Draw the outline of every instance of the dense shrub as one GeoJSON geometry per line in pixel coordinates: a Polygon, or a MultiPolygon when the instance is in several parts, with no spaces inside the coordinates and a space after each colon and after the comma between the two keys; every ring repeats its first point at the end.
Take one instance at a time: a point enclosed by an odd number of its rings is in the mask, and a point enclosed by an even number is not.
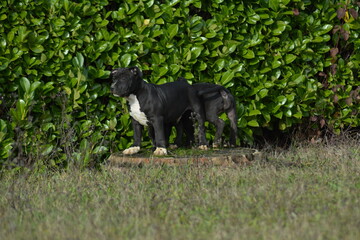
{"type": "Polygon", "coordinates": [[[347,0],[336,1],[260,0],[249,3],[233,0],[226,1],[218,0],[163,1],[151,0],[118,1],[90,0],[75,1],[61,0],[34,1],[21,0],[9,0],[0,2],[0,164],[9,163],[20,165],[36,162],[44,166],[63,166],[72,161],[83,166],[96,162],[109,152],[124,148],[130,144],[132,132],[124,100],[113,98],[109,92],[109,70],[116,67],[139,66],[144,72],[146,81],[158,84],[171,81],[182,75],[192,82],[211,82],[224,85],[232,91],[238,101],[240,137],[242,142],[251,143],[255,132],[260,134],[263,128],[286,130],[304,121],[312,121],[337,133],[343,128],[360,125],[359,114],[359,85],[360,43],[359,36],[360,23],[358,17],[359,3],[347,0]]]}

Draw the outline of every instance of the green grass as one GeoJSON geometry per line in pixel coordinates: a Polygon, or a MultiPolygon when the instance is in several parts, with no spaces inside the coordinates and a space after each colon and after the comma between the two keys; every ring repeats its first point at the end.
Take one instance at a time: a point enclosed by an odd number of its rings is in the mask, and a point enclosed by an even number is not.
{"type": "Polygon", "coordinates": [[[265,154],[267,158],[245,167],[201,167],[187,166],[177,167],[155,166],[132,167],[117,169],[104,167],[103,171],[71,169],[60,173],[37,174],[33,173],[17,175],[8,173],[2,175],[0,187],[0,239],[287,239],[360,239],[360,148],[356,143],[330,147],[321,145],[293,148],[287,151],[272,151],[265,154]]]}

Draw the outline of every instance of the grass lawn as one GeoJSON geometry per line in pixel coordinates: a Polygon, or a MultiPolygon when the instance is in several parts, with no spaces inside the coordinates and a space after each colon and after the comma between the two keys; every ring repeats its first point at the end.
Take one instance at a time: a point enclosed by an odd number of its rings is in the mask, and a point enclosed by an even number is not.
{"type": "Polygon", "coordinates": [[[114,169],[104,166],[103,171],[71,169],[63,172],[42,174],[36,173],[26,173],[18,175],[5,173],[0,178],[0,239],[267,239],[360,239],[360,146],[356,143],[333,146],[313,145],[293,148],[285,151],[269,151],[265,160],[255,162],[250,166],[239,167],[149,166],[114,169]]]}

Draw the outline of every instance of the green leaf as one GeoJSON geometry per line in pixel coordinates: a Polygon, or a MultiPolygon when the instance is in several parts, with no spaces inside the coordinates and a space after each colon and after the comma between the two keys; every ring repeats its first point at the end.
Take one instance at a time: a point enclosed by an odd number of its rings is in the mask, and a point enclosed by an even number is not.
{"type": "Polygon", "coordinates": [[[285,31],[287,24],[285,22],[281,21],[277,21],[275,26],[277,27],[272,30],[272,34],[276,36],[280,35],[285,31]]]}
{"type": "Polygon", "coordinates": [[[12,42],[15,36],[16,29],[12,29],[12,30],[8,32],[7,36],[7,40],[10,44],[12,42]]]}
{"type": "Polygon", "coordinates": [[[30,48],[33,52],[37,53],[41,53],[45,50],[43,46],[39,44],[38,45],[34,45],[30,46],[30,48]]]}
{"type": "Polygon", "coordinates": [[[283,115],[283,112],[281,111],[273,115],[277,118],[280,119],[282,119],[283,115]]]}
{"type": "Polygon", "coordinates": [[[323,35],[327,33],[333,29],[333,25],[331,24],[326,24],[320,27],[321,28],[316,29],[314,35],[316,36],[323,35]]]}
{"type": "Polygon", "coordinates": [[[247,125],[251,127],[259,127],[260,126],[258,122],[256,120],[252,120],[248,122],[247,125]]]}
{"type": "Polygon", "coordinates": [[[291,54],[287,54],[285,57],[285,63],[288,64],[292,63],[297,57],[295,55],[291,54]]]}
{"type": "Polygon", "coordinates": [[[162,67],[160,67],[157,72],[158,72],[158,77],[164,76],[168,71],[168,67],[166,66],[162,67]]]}
{"type": "Polygon", "coordinates": [[[251,59],[255,58],[255,54],[252,50],[248,49],[244,51],[246,52],[241,56],[247,59],[251,59]]]}
{"type": "Polygon", "coordinates": [[[100,43],[96,44],[96,51],[100,52],[100,53],[105,51],[108,47],[109,46],[109,42],[105,41],[101,41],[100,43]]]}
{"type": "Polygon", "coordinates": [[[180,66],[177,64],[171,64],[170,67],[170,72],[173,76],[174,75],[180,70],[180,66]]]}
{"type": "Polygon", "coordinates": [[[27,27],[25,26],[19,26],[18,29],[18,38],[15,39],[19,40],[17,41],[24,42],[25,39],[30,32],[31,31],[27,31],[27,27]]]}
{"type": "Polygon", "coordinates": [[[108,127],[109,125],[109,130],[115,130],[117,123],[117,118],[115,117],[109,120],[109,122],[108,127]]]}
{"type": "Polygon", "coordinates": [[[109,149],[105,146],[99,146],[95,147],[95,149],[93,150],[93,154],[100,154],[108,152],[109,149]]]}
{"type": "Polygon", "coordinates": [[[197,59],[200,55],[202,51],[204,48],[203,46],[195,46],[191,48],[191,58],[193,59],[197,59]]]}
{"type": "Polygon", "coordinates": [[[280,96],[278,96],[277,99],[277,103],[281,105],[284,105],[287,101],[287,100],[286,96],[282,95],[280,96]]]}
{"type": "Polygon", "coordinates": [[[43,151],[42,149],[41,155],[44,156],[49,155],[53,150],[54,145],[48,144],[44,146],[43,147],[43,151]]]}
{"type": "Polygon", "coordinates": [[[217,60],[216,60],[213,66],[215,71],[217,72],[223,69],[225,65],[225,60],[221,58],[217,60]]]}
{"type": "Polygon", "coordinates": [[[226,73],[222,75],[221,81],[222,85],[226,85],[228,83],[232,80],[234,76],[234,72],[232,71],[227,71],[226,73]]]}
{"type": "Polygon", "coordinates": [[[49,82],[45,84],[42,88],[43,93],[46,94],[55,88],[53,85],[54,85],[54,82],[49,82]]]}
{"type": "Polygon", "coordinates": [[[32,83],[30,88],[30,92],[34,92],[41,84],[41,82],[37,81],[36,81],[32,83]]]}
{"type": "Polygon", "coordinates": [[[293,113],[293,117],[298,118],[296,119],[301,119],[303,115],[302,116],[302,112],[298,112],[294,114],[293,113]]]}
{"type": "Polygon", "coordinates": [[[31,19],[31,22],[35,25],[41,25],[43,23],[43,19],[37,19],[33,18],[35,19],[31,19]]]}
{"type": "Polygon", "coordinates": [[[18,121],[24,120],[26,117],[26,104],[24,100],[23,99],[19,99],[16,105],[16,110],[15,110],[16,112],[15,113],[18,121]]]}
{"type": "Polygon", "coordinates": [[[0,19],[0,21],[2,21],[6,19],[7,19],[7,15],[5,14],[1,14],[0,19]]]}
{"type": "Polygon", "coordinates": [[[268,72],[272,70],[270,67],[266,67],[262,69],[261,68],[260,73],[262,73],[263,74],[268,72]]]}
{"type": "Polygon", "coordinates": [[[159,54],[155,53],[152,53],[151,56],[151,58],[154,64],[158,65],[162,63],[161,59],[160,58],[160,54],[158,53],[159,54]]]}
{"type": "Polygon", "coordinates": [[[274,60],[272,63],[272,69],[275,69],[281,66],[281,62],[278,60],[274,60]]]}
{"type": "Polygon", "coordinates": [[[46,131],[45,132],[49,130],[50,129],[55,130],[56,128],[54,124],[52,123],[46,123],[41,126],[42,131],[46,131]]]}
{"type": "Polygon", "coordinates": [[[186,72],[184,76],[186,79],[194,79],[194,75],[190,72],[186,72]]]}
{"type": "Polygon", "coordinates": [[[297,75],[292,76],[291,81],[289,81],[289,86],[294,86],[298,85],[303,82],[306,78],[306,76],[299,74],[295,74],[297,75]]]}
{"type": "Polygon", "coordinates": [[[196,66],[196,68],[199,70],[197,71],[202,71],[206,70],[207,66],[207,64],[206,63],[201,61],[202,62],[198,62],[196,66]]]}
{"type": "Polygon", "coordinates": [[[7,42],[5,38],[1,37],[0,38],[0,47],[4,49],[7,45],[7,42]]]}
{"type": "Polygon", "coordinates": [[[215,37],[217,34],[216,32],[212,31],[207,33],[206,32],[205,37],[209,39],[210,37],[210,39],[215,37]]]}
{"type": "Polygon", "coordinates": [[[9,59],[2,57],[0,57],[0,71],[5,70],[8,66],[10,62],[9,59]]]}
{"type": "Polygon", "coordinates": [[[1,142],[0,155],[3,159],[4,159],[8,158],[11,153],[11,149],[13,148],[13,143],[12,139],[8,139],[6,140],[1,142]]]}
{"type": "Polygon", "coordinates": [[[264,118],[267,124],[268,123],[271,121],[271,115],[268,113],[264,113],[263,111],[262,115],[264,118]]]}
{"type": "Polygon", "coordinates": [[[69,11],[69,5],[70,7],[69,3],[69,0],[63,0],[64,8],[66,11],[69,11]]]}
{"type": "Polygon", "coordinates": [[[286,129],[286,124],[282,121],[280,121],[279,124],[279,129],[283,131],[284,130],[286,129]]]}
{"type": "Polygon", "coordinates": [[[154,2],[154,0],[148,0],[144,1],[144,2],[147,8],[149,8],[153,6],[154,2]]]}
{"type": "Polygon", "coordinates": [[[242,128],[246,128],[247,124],[247,122],[245,118],[243,117],[241,117],[238,122],[238,127],[242,128]]]}
{"type": "Polygon", "coordinates": [[[177,35],[179,28],[178,24],[170,24],[168,28],[167,29],[167,33],[169,37],[168,36],[168,40],[170,40],[175,36],[177,35]]]}
{"type": "Polygon", "coordinates": [[[138,4],[130,3],[130,8],[127,13],[129,15],[131,15],[136,12],[139,6],[138,4]]]}
{"type": "Polygon", "coordinates": [[[253,15],[248,16],[247,22],[250,24],[255,24],[261,19],[259,15],[254,13],[253,15]]]}
{"type": "Polygon", "coordinates": [[[291,109],[289,109],[285,112],[285,116],[290,117],[292,116],[292,112],[291,109]]]}
{"type": "Polygon", "coordinates": [[[255,109],[251,110],[248,114],[248,116],[260,115],[261,113],[258,109],[255,109]]]}
{"type": "Polygon", "coordinates": [[[220,46],[222,46],[224,44],[223,41],[213,41],[211,42],[210,43],[210,49],[213,50],[219,47],[220,46]]]}
{"type": "Polygon", "coordinates": [[[131,54],[124,54],[121,58],[121,62],[123,67],[128,67],[131,62],[132,58],[131,54]]]}
{"type": "Polygon", "coordinates": [[[275,11],[278,11],[280,2],[279,0],[269,0],[269,7],[275,11]]]}
{"type": "Polygon", "coordinates": [[[5,121],[1,119],[0,120],[0,143],[2,142],[4,138],[7,133],[7,125],[5,121]]]}
{"type": "Polygon", "coordinates": [[[81,68],[84,66],[84,59],[83,55],[79,52],[77,52],[76,57],[78,63],[78,67],[81,68]]]}
{"type": "Polygon", "coordinates": [[[22,77],[20,80],[20,84],[21,86],[24,91],[24,92],[29,93],[30,91],[30,86],[31,86],[30,82],[26,77],[22,77]]]}
{"type": "Polygon", "coordinates": [[[269,91],[268,89],[263,89],[259,91],[258,94],[260,97],[261,98],[263,98],[267,96],[269,91]]]}
{"type": "Polygon", "coordinates": [[[61,27],[65,25],[65,21],[62,19],[58,18],[52,21],[52,22],[55,27],[61,27]]]}
{"type": "Polygon", "coordinates": [[[342,116],[342,117],[346,117],[348,114],[352,112],[353,111],[349,108],[345,108],[341,110],[342,116]]]}

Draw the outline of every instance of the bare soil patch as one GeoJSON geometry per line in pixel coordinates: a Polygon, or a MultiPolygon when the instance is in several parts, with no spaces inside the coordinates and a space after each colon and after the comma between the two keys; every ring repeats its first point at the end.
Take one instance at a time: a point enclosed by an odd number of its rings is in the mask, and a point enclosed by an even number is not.
{"type": "Polygon", "coordinates": [[[258,150],[249,148],[227,148],[225,149],[214,149],[207,151],[201,151],[197,150],[195,151],[189,150],[185,151],[177,150],[170,152],[170,155],[158,157],[153,155],[147,151],[137,154],[129,156],[121,153],[115,153],[110,156],[108,160],[111,166],[119,167],[131,165],[156,164],[177,165],[202,165],[223,166],[227,166],[246,165],[250,164],[254,161],[259,159],[263,156],[258,150]]]}

